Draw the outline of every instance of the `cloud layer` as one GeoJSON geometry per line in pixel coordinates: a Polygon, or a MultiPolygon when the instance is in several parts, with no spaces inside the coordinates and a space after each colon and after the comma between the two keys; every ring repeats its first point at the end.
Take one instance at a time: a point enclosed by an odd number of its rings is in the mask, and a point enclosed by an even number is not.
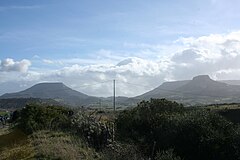
{"type": "Polygon", "coordinates": [[[9,72],[13,71],[20,72],[27,72],[29,67],[31,64],[32,63],[28,60],[24,59],[20,61],[15,61],[12,59],[8,58],[6,59],[1,61],[0,64],[0,70],[2,71],[9,72]]]}
{"type": "Polygon", "coordinates": [[[139,50],[135,53],[125,53],[123,56],[116,52],[104,50],[99,51],[95,56],[98,59],[71,59],[61,60],[43,59],[39,62],[32,61],[32,63],[39,63],[50,68],[42,69],[38,67],[30,68],[31,62],[28,60],[15,61],[12,59],[6,59],[1,61],[0,84],[0,90],[5,91],[7,86],[13,83],[19,85],[18,90],[22,89],[39,82],[48,81],[60,81],[65,83],[75,89],[91,95],[104,96],[110,96],[112,93],[112,83],[110,80],[117,79],[117,95],[130,96],[134,96],[140,94],[156,87],[165,81],[172,80],[177,80],[190,79],[194,76],[201,74],[207,74],[211,77],[217,80],[224,79],[240,79],[240,31],[224,34],[216,34],[205,36],[194,38],[196,37],[181,38],[168,45],[132,44],[124,45],[126,50],[133,47],[139,50]]]}

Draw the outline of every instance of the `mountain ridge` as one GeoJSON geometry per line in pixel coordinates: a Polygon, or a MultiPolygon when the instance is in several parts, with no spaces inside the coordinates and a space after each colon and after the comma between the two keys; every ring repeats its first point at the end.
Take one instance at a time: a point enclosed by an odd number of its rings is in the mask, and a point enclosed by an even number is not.
{"type": "Polygon", "coordinates": [[[87,105],[91,102],[93,103],[98,101],[99,98],[91,96],[89,96],[86,94],[79,92],[68,87],[61,82],[47,82],[45,83],[40,83],[36,84],[29,88],[19,92],[13,93],[7,93],[1,96],[0,95],[0,99],[19,98],[35,98],[48,99],[52,99],[58,102],[69,105],[73,106],[82,105],[87,105]]]}
{"type": "Polygon", "coordinates": [[[240,102],[239,97],[240,99],[240,86],[238,85],[232,85],[219,81],[212,80],[208,75],[200,75],[195,77],[194,76],[192,80],[176,81],[170,82],[166,82],[162,84],[156,88],[148,92],[136,97],[133,98],[138,99],[143,99],[147,100],[151,98],[166,98],[172,100],[174,100],[178,102],[191,105],[200,104],[204,104],[232,102],[240,102]]]}
{"type": "MultiPolygon", "coordinates": [[[[199,75],[192,78],[192,80],[185,80],[179,81],[165,82],[156,88],[141,95],[133,97],[126,97],[122,96],[116,97],[117,104],[125,106],[132,106],[137,103],[143,100],[147,100],[151,98],[165,98],[189,105],[203,104],[240,102],[240,85],[234,85],[225,83],[225,81],[216,81],[212,79],[207,75],[199,75]]],[[[112,103],[112,97],[98,97],[90,96],[81,92],[72,89],[61,82],[47,82],[45,83],[40,83],[36,84],[29,88],[19,92],[13,93],[7,93],[1,96],[0,95],[0,99],[21,98],[29,98],[52,99],[60,103],[72,106],[95,106],[101,103],[110,106],[112,103]]],[[[233,82],[228,80],[227,82],[233,82]]]]}

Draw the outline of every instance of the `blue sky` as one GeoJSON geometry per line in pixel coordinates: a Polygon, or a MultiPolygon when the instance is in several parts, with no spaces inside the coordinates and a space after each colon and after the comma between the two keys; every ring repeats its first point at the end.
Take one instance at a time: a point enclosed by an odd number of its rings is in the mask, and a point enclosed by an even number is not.
{"type": "Polygon", "coordinates": [[[123,46],[127,43],[159,44],[170,43],[180,37],[199,36],[216,33],[220,33],[238,29],[240,25],[239,17],[239,8],[240,2],[236,0],[229,1],[225,0],[200,0],[196,1],[188,0],[154,0],[150,1],[140,0],[124,0],[120,1],[116,0],[72,0],[68,1],[64,0],[43,0],[39,1],[33,0],[2,0],[0,3],[0,17],[1,21],[0,30],[0,58],[2,59],[10,57],[18,59],[27,58],[31,58],[35,55],[41,55],[41,57],[50,59],[76,57],[85,57],[90,54],[94,54],[102,49],[113,50],[117,52],[126,52],[130,49],[123,46]]]}
{"type": "MultiPolygon", "coordinates": [[[[234,44],[234,51],[227,52],[233,46],[225,45],[228,42],[237,42],[239,37],[238,32],[240,29],[240,0],[153,0],[149,1],[143,0],[43,0],[0,0],[0,6],[0,88],[6,92],[11,91],[1,86],[6,86],[14,81],[16,76],[23,77],[16,82],[17,86],[28,86],[41,81],[62,81],[71,86],[78,86],[77,82],[73,82],[65,79],[73,80],[74,76],[67,74],[62,75],[65,69],[74,70],[78,70],[79,77],[74,78],[83,80],[78,83],[88,83],[83,76],[94,72],[94,76],[100,76],[100,79],[95,79],[91,82],[96,82],[107,78],[111,79],[119,76],[126,81],[137,80],[135,75],[143,77],[138,83],[145,83],[153,87],[155,87],[164,81],[169,80],[187,79],[197,74],[208,74],[217,79],[227,79],[223,74],[231,73],[234,79],[238,68],[233,66],[229,66],[230,62],[222,67],[218,67],[213,70],[200,70],[188,67],[198,65],[203,62],[205,67],[211,65],[210,62],[216,65],[216,61],[220,61],[226,55],[221,52],[226,51],[229,56],[234,56],[233,52],[239,53],[238,46],[234,44]],[[147,65],[158,66],[159,69],[146,70],[146,73],[154,71],[153,75],[138,72],[150,67],[147,65]],[[124,63],[128,62],[129,68],[125,65],[120,71],[118,64],[123,61],[124,63]],[[181,76],[181,70],[174,70],[179,67],[183,70],[188,70],[185,77],[181,76]],[[134,70],[134,66],[139,65],[139,62],[145,64],[138,69],[134,70]],[[196,63],[191,65],[188,57],[196,63]],[[181,64],[176,64],[180,62],[175,59],[180,57],[181,64]],[[97,69],[107,67],[100,71],[97,69]],[[217,45],[221,42],[222,46],[217,45]],[[112,67],[113,70],[107,70],[112,67]]],[[[121,95],[134,95],[146,91],[140,88],[139,91],[128,93],[122,92],[121,95]]],[[[92,94],[89,89],[84,92],[92,94]]],[[[19,90],[23,88],[15,87],[19,90]]]]}

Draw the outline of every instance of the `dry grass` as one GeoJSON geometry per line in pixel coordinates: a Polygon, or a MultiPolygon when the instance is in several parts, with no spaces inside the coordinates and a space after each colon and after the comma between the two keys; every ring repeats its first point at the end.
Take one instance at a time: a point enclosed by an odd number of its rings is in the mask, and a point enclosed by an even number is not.
{"type": "Polygon", "coordinates": [[[26,143],[27,139],[26,133],[25,135],[21,130],[15,129],[13,130],[4,130],[2,135],[0,135],[0,151],[4,149],[5,148],[15,146],[18,144],[21,144],[26,143]]]}
{"type": "MultiPolygon", "coordinates": [[[[0,153],[0,160],[27,160],[42,159],[40,160],[46,159],[51,160],[55,159],[56,160],[91,160],[100,159],[100,155],[90,148],[85,145],[80,139],[81,138],[76,138],[68,134],[62,132],[46,131],[42,131],[36,132],[31,135],[25,140],[20,142],[16,140],[16,143],[12,142],[11,145],[5,143],[12,138],[14,139],[19,138],[18,131],[14,131],[4,136],[5,139],[7,137],[6,141],[1,145],[5,144],[0,153]]],[[[0,139],[3,141],[3,136],[0,136],[0,139]]]]}
{"type": "Polygon", "coordinates": [[[61,132],[60,132],[59,132],[40,131],[40,132],[35,133],[31,136],[32,142],[32,146],[35,146],[36,156],[38,158],[48,158],[53,159],[70,160],[75,160],[88,159],[90,160],[99,158],[99,156],[92,150],[84,145],[84,143],[74,137],[61,132]]]}
{"type": "Polygon", "coordinates": [[[29,160],[33,159],[34,155],[34,149],[28,142],[27,144],[17,145],[15,145],[9,148],[5,148],[5,150],[0,153],[0,159],[3,160],[29,160]]]}
{"type": "Polygon", "coordinates": [[[9,133],[9,127],[7,126],[6,125],[3,129],[2,126],[0,126],[0,136],[4,135],[9,133]]]}

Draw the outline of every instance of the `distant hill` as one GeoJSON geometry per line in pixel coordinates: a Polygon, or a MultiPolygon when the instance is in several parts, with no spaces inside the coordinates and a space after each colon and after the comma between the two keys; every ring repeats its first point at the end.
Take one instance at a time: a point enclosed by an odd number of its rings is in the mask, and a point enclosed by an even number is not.
{"type": "Polygon", "coordinates": [[[232,85],[225,83],[217,81],[212,80],[208,75],[202,75],[194,77],[192,80],[179,81],[171,82],[166,82],[161,85],[155,89],[153,89],[153,90],[136,97],[133,98],[135,99],[139,99],[139,100],[143,99],[158,98],[165,98],[177,101],[185,104],[192,105],[202,104],[221,103],[240,102],[240,86],[238,85],[232,85]]]}
{"type": "Polygon", "coordinates": [[[240,85],[240,80],[222,80],[219,82],[221,82],[232,85],[240,85]]]}
{"type": "MultiPolygon", "coordinates": [[[[166,82],[154,89],[139,96],[129,98],[127,97],[116,97],[116,103],[117,107],[124,107],[135,106],[139,102],[143,100],[148,100],[151,98],[166,98],[170,100],[174,100],[180,103],[187,105],[200,105],[204,104],[225,103],[240,103],[240,85],[232,85],[234,84],[238,84],[239,81],[215,81],[211,79],[208,75],[200,75],[195,77],[191,80],[187,80],[170,82],[166,82]]],[[[65,105],[71,106],[100,107],[112,107],[112,97],[102,98],[104,97],[96,97],[90,96],[72,89],[68,87],[62,83],[39,83],[23,91],[18,92],[14,93],[8,93],[0,96],[0,109],[2,107],[1,103],[5,103],[7,100],[11,105],[12,101],[16,102],[19,98],[19,103],[23,104],[24,99],[34,98],[44,101],[52,99],[54,103],[55,102],[65,105]]],[[[12,106],[20,106],[16,104],[18,103],[13,103],[12,106]]]]}
{"type": "Polygon", "coordinates": [[[189,81],[190,80],[186,80],[184,81],[180,81],[168,82],[164,82],[163,84],[156,88],[150,91],[145,93],[142,95],[135,97],[135,98],[139,99],[154,98],[158,98],[159,96],[164,97],[173,95],[175,92],[175,90],[184,85],[188,83],[189,81]]]}
{"type": "Polygon", "coordinates": [[[31,103],[37,104],[35,103],[39,104],[56,105],[61,105],[61,104],[51,99],[47,99],[31,98],[11,98],[7,99],[0,99],[0,108],[3,109],[16,109],[25,107],[28,104],[33,104],[31,103]]]}
{"type": "Polygon", "coordinates": [[[209,76],[205,75],[201,75],[203,76],[199,76],[195,77],[190,81],[186,84],[176,89],[176,91],[180,92],[184,94],[191,94],[197,96],[204,96],[223,97],[237,96],[240,95],[240,86],[235,86],[220,82],[212,80],[209,76]]]}
{"type": "MultiPolygon", "coordinates": [[[[137,99],[132,98],[121,96],[117,96],[116,99],[116,106],[119,107],[123,107],[123,108],[127,107],[131,107],[136,106],[136,104],[140,101],[137,99]]],[[[101,97],[101,102],[103,106],[108,107],[113,107],[113,97],[107,97],[105,98],[101,97]]]]}
{"type": "Polygon", "coordinates": [[[19,98],[31,98],[48,99],[52,99],[60,103],[72,106],[75,106],[88,105],[92,103],[97,103],[99,100],[100,99],[95,97],[89,96],[87,95],[72,89],[68,87],[62,83],[39,83],[23,91],[18,92],[14,93],[8,93],[1,96],[0,95],[0,99],[19,98]]]}

